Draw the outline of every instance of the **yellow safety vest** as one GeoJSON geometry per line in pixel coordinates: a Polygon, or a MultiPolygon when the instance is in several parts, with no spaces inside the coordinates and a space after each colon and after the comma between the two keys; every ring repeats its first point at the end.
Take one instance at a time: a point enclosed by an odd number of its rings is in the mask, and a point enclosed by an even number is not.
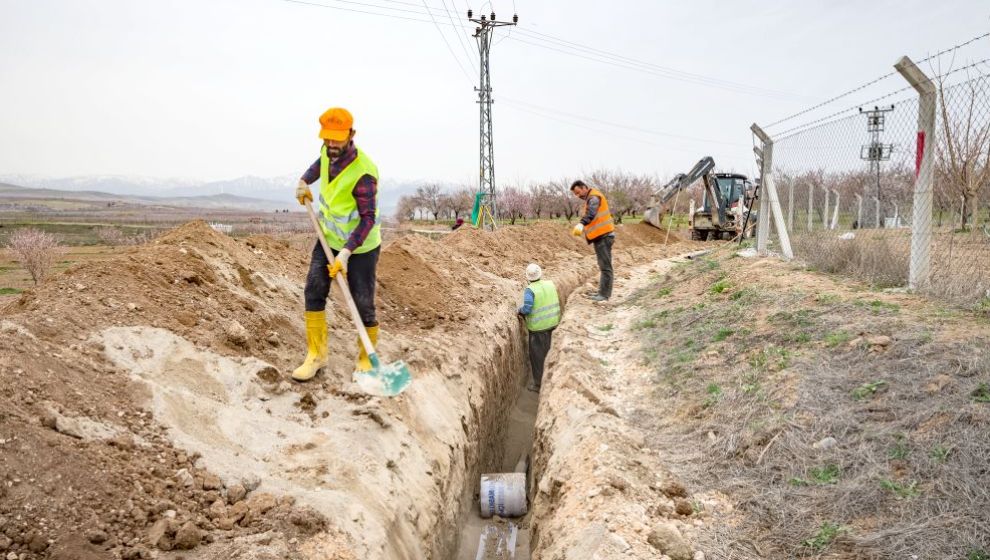
{"type": "MultiPolygon", "coordinates": [[[[330,247],[336,250],[341,250],[360,221],[356,200],[353,195],[353,190],[361,176],[370,175],[378,180],[378,171],[375,165],[361,150],[357,150],[357,157],[330,182],[329,177],[330,159],[325,145],[321,148],[320,165],[320,223],[322,231],[330,247]]],[[[381,244],[381,237],[378,206],[376,199],[375,224],[363,243],[352,252],[356,254],[365,253],[374,249],[381,244]]]]}
{"type": "Polygon", "coordinates": [[[548,280],[540,280],[527,285],[534,295],[534,303],[531,311],[526,317],[527,329],[532,332],[546,331],[559,325],[561,314],[558,293],[553,283],[548,280]]]}

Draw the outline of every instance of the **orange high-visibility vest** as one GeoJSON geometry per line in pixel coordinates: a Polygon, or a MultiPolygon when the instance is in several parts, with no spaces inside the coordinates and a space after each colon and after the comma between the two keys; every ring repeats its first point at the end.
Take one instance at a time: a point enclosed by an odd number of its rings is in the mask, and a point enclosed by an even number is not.
{"type": "Polygon", "coordinates": [[[598,189],[592,188],[589,192],[588,197],[585,202],[582,214],[586,214],[588,204],[587,200],[594,196],[598,196],[600,200],[600,204],[597,212],[593,220],[583,228],[585,238],[590,241],[614,231],[613,221],[606,198],[598,189]]]}

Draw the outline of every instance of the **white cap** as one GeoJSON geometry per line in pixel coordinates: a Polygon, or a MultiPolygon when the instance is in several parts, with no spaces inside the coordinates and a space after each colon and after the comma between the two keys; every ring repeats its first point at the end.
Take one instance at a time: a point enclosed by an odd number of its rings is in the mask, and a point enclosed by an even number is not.
{"type": "Polygon", "coordinates": [[[527,267],[525,273],[527,280],[531,281],[535,281],[540,279],[542,275],[542,271],[540,266],[534,263],[530,263],[527,267]]]}

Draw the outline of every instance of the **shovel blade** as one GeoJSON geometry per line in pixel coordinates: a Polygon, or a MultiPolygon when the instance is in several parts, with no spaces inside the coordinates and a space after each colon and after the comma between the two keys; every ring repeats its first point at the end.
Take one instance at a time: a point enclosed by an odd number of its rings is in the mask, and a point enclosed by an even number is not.
{"type": "Polygon", "coordinates": [[[380,365],[367,372],[354,371],[354,378],[359,387],[366,393],[378,396],[395,396],[401,394],[411,383],[412,377],[408,367],[402,360],[380,365]]]}

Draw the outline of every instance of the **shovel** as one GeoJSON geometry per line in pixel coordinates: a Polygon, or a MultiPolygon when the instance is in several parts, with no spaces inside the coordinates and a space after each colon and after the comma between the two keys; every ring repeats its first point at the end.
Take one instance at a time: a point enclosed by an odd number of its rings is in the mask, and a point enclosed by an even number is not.
{"type": "MultiPolygon", "coordinates": [[[[345,272],[341,271],[332,281],[339,283],[340,291],[346,303],[358,334],[371,363],[372,369],[367,372],[354,371],[353,377],[358,386],[366,393],[379,396],[396,396],[408,387],[411,382],[411,374],[406,364],[401,360],[382,365],[364,326],[350,292],[345,272]]],[[[308,201],[305,205],[309,216],[325,254],[332,264],[332,253],[327,243],[311,205],[308,201]]]]}

